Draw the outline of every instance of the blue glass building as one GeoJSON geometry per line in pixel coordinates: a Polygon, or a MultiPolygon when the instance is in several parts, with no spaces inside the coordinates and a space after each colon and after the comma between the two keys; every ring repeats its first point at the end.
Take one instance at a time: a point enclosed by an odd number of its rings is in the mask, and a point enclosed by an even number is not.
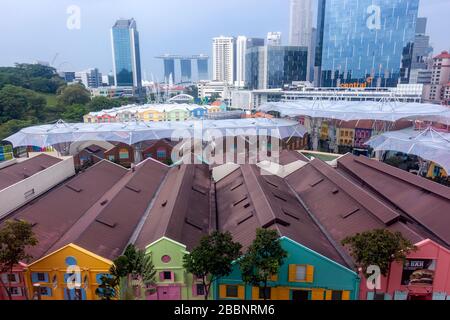
{"type": "Polygon", "coordinates": [[[136,23],[134,19],[128,20],[118,20],[112,28],[111,33],[113,57],[114,77],[115,86],[134,87],[140,89],[142,85],[141,82],[141,67],[139,43],[139,35],[136,27],[136,23]]]}
{"type": "Polygon", "coordinates": [[[359,87],[390,87],[395,86],[399,83],[408,83],[410,71],[418,10],[419,0],[319,0],[316,56],[315,67],[316,85],[326,87],[338,87],[342,86],[359,87]]]}
{"type": "Polygon", "coordinates": [[[260,46],[249,48],[246,53],[246,84],[249,89],[268,89],[281,88],[285,85],[289,85],[294,81],[306,81],[308,61],[308,51],[307,47],[288,46],[260,46]]]}

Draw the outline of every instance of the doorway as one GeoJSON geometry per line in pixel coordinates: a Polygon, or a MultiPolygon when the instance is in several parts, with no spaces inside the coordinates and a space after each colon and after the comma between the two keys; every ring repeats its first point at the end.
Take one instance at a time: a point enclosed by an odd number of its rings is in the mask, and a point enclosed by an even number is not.
{"type": "Polygon", "coordinates": [[[292,300],[297,301],[305,301],[310,300],[310,291],[306,290],[293,290],[292,293],[292,300]]]}

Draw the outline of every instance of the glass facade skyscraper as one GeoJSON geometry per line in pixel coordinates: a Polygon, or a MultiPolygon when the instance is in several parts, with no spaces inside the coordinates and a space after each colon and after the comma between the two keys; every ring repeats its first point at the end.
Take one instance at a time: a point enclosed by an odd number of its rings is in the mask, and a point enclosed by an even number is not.
{"type": "Polygon", "coordinates": [[[139,41],[139,35],[136,27],[136,23],[134,19],[128,20],[118,20],[112,28],[111,31],[112,49],[113,53],[114,77],[115,86],[127,86],[141,88],[141,67],[139,41]]]}
{"type": "Polygon", "coordinates": [[[410,71],[418,10],[419,0],[319,0],[317,42],[315,68],[316,85],[327,87],[338,87],[342,86],[359,87],[390,87],[395,86],[399,83],[408,83],[410,71]]]}
{"type": "Polygon", "coordinates": [[[289,85],[294,81],[306,81],[307,74],[308,52],[307,47],[287,46],[266,46],[262,47],[253,47],[247,50],[246,59],[246,80],[248,89],[268,89],[281,88],[285,85],[289,85]]]}

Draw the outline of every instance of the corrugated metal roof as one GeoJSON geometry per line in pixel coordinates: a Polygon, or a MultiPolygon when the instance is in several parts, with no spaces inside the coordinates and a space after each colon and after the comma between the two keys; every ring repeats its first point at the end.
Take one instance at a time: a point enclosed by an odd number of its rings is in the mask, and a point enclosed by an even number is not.
{"type": "Polygon", "coordinates": [[[86,212],[95,203],[127,173],[127,170],[113,163],[106,161],[101,161],[88,169],[84,172],[74,177],[67,182],[55,188],[16,211],[11,215],[7,219],[23,219],[33,224],[33,230],[39,242],[37,246],[32,247],[27,250],[34,260],[43,256],[86,212]]]}
{"type": "Polygon", "coordinates": [[[433,234],[450,246],[450,188],[436,183],[383,163],[363,157],[356,157],[352,155],[348,155],[338,160],[338,168],[350,174],[352,178],[362,185],[364,189],[375,193],[385,201],[393,205],[408,217],[420,224],[433,234]]]}
{"type": "Polygon", "coordinates": [[[63,160],[46,154],[41,154],[21,162],[16,163],[10,166],[0,169],[0,191],[31,176],[63,160]]]}
{"type": "Polygon", "coordinates": [[[135,243],[139,248],[144,248],[151,243],[165,236],[186,245],[189,250],[196,246],[201,238],[208,233],[210,225],[210,200],[211,178],[208,165],[179,165],[171,168],[150,211],[148,219],[145,222],[139,234],[135,243]]]}
{"type": "Polygon", "coordinates": [[[327,257],[342,264],[347,265],[344,260],[333,245],[325,236],[311,218],[283,179],[277,176],[264,176],[260,174],[260,169],[254,165],[242,165],[240,168],[221,180],[216,185],[216,193],[219,230],[231,232],[235,241],[240,242],[244,247],[248,247],[254,239],[256,234],[256,228],[268,228],[276,230],[282,236],[286,236],[327,257]]]}

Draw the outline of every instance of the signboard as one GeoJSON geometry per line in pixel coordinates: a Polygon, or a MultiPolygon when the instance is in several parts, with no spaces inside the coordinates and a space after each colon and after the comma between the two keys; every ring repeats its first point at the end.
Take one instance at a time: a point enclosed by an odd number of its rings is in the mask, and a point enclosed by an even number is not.
{"type": "Polygon", "coordinates": [[[433,285],[435,266],[435,260],[427,259],[407,259],[404,264],[403,268],[402,279],[402,285],[433,285]]]}

